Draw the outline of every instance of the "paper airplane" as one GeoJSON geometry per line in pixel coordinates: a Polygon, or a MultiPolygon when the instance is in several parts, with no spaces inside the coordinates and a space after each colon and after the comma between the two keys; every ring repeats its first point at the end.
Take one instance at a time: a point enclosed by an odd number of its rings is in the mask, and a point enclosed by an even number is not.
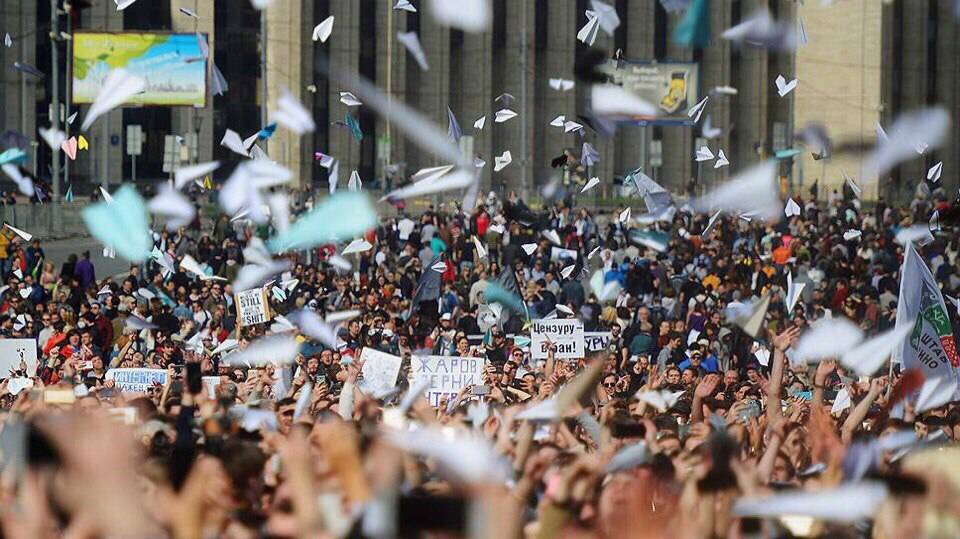
{"type": "Polygon", "coordinates": [[[711,117],[712,116],[708,115],[705,120],[701,130],[702,134],[706,139],[711,140],[721,135],[724,129],[718,128],[714,128],[712,125],[711,117]]]}
{"type": "Polygon", "coordinates": [[[28,242],[32,240],[33,235],[29,233],[19,229],[9,224],[5,223],[4,222],[4,226],[8,228],[21,238],[28,242]]]}
{"type": "Polygon", "coordinates": [[[564,127],[566,120],[565,115],[557,115],[550,123],[550,125],[556,127],[564,127]]]}
{"type": "Polygon", "coordinates": [[[507,121],[517,116],[517,113],[509,109],[504,109],[499,110],[495,114],[495,123],[502,123],[507,121]]]}
{"type": "Polygon", "coordinates": [[[943,162],[941,161],[929,169],[927,175],[927,180],[936,183],[940,180],[942,174],[943,162]]]}
{"type": "Polygon", "coordinates": [[[373,248],[372,244],[361,238],[352,241],[347,247],[343,249],[340,254],[343,256],[350,254],[365,252],[373,248]]]}
{"type": "Polygon", "coordinates": [[[585,192],[590,189],[594,187],[600,183],[600,179],[597,177],[592,177],[581,190],[581,193],[585,192]]]}
{"type": "Polygon", "coordinates": [[[559,91],[568,91],[572,89],[575,85],[574,81],[560,78],[550,78],[549,81],[549,86],[553,89],[559,91]]]}
{"type": "Polygon", "coordinates": [[[788,200],[784,210],[787,218],[793,217],[801,214],[801,209],[798,203],[791,198],[788,200]]]}
{"type": "Polygon", "coordinates": [[[693,118],[693,123],[698,123],[701,116],[705,109],[705,106],[710,96],[706,96],[697,103],[688,109],[687,112],[688,117],[693,118]]]}
{"type": "Polygon", "coordinates": [[[495,156],[495,161],[494,172],[498,172],[502,170],[512,162],[512,156],[510,151],[506,149],[501,156],[495,156]]]}
{"type": "Polygon", "coordinates": [[[900,327],[888,331],[868,340],[845,352],[841,357],[841,364],[848,368],[852,369],[862,376],[873,376],[913,330],[913,324],[905,324],[900,327]]]}
{"type": "Polygon", "coordinates": [[[786,301],[787,313],[793,313],[795,307],[801,296],[801,294],[807,283],[794,283],[792,279],[792,272],[788,272],[787,281],[787,294],[786,301]]]}
{"type": "Polygon", "coordinates": [[[714,164],[714,169],[718,169],[723,167],[729,165],[729,162],[725,155],[724,151],[721,148],[718,152],[717,159],[714,164]]]}
{"type": "Polygon", "coordinates": [[[711,150],[706,146],[702,146],[696,150],[695,160],[698,162],[713,160],[715,157],[711,150]]]}
{"type": "Polygon", "coordinates": [[[358,106],[362,105],[362,102],[358,99],[350,92],[340,92],[340,102],[344,104],[349,107],[358,106]]]}
{"type": "Polygon", "coordinates": [[[576,36],[578,40],[589,46],[593,46],[597,36],[600,26],[600,22],[599,18],[595,12],[591,10],[586,10],[587,23],[578,31],[576,36]]]}
{"type": "Polygon", "coordinates": [[[843,236],[844,240],[849,241],[856,239],[861,237],[862,233],[860,230],[851,229],[844,232],[843,236]]]}
{"type": "Polygon", "coordinates": [[[765,317],[769,305],[770,299],[770,295],[764,295],[761,299],[747,304],[739,303],[735,302],[728,305],[725,314],[729,318],[748,335],[754,338],[757,338],[765,317]]]}
{"type": "Polygon", "coordinates": [[[474,128],[478,130],[483,130],[485,124],[486,116],[482,116],[474,122],[474,128]]]}
{"type": "Polygon", "coordinates": [[[631,214],[631,208],[627,207],[619,214],[618,221],[621,223],[625,224],[629,222],[631,214]]]}
{"type": "MultiPolygon", "coordinates": [[[[538,243],[527,243],[520,246],[528,256],[533,254],[538,248],[538,243]]],[[[958,312],[960,312],[960,307],[958,307],[958,312]]]]}
{"type": "Polygon", "coordinates": [[[426,55],[416,32],[401,32],[397,34],[397,39],[401,42],[423,71],[429,71],[429,65],[427,61],[426,55]]]}
{"type": "Polygon", "coordinates": [[[842,317],[837,317],[832,319],[825,319],[815,322],[798,340],[793,350],[792,361],[798,364],[816,362],[841,357],[844,353],[858,345],[863,339],[863,332],[851,321],[842,317]]]}
{"type": "Polygon", "coordinates": [[[397,2],[392,9],[397,10],[404,10],[412,13],[416,13],[417,11],[416,7],[412,5],[409,0],[397,0],[397,2]]]}
{"type": "Polygon", "coordinates": [[[314,27],[312,34],[312,41],[320,41],[321,43],[325,43],[332,33],[335,17],[331,15],[319,24],[314,27]]]}
{"type": "Polygon", "coordinates": [[[796,88],[798,83],[798,79],[794,79],[788,82],[783,75],[778,75],[775,81],[776,86],[780,97],[784,97],[796,88]]]}
{"type": "Polygon", "coordinates": [[[487,250],[480,241],[478,237],[474,235],[472,238],[477,254],[477,259],[482,259],[487,257],[487,250]]]}

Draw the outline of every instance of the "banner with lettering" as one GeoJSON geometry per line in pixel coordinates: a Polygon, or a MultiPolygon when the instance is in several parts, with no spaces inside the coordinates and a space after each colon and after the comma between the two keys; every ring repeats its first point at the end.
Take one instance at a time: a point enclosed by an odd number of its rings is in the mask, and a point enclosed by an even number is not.
{"type": "Polygon", "coordinates": [[[237,311],[238,325],[242,327],[264,323],[270,320],[270,312],[267,295],[265,289],[258,288],[243,291],[235,294],[235,303],[237,311]]]}
{"type": "Polygon", "coordinates": [[[442,395],[454,396],[464,387],[470,385],[483,385],[483,370],[486,360],[480,357],[432,356],[411,356],[411,373],[414,379],[410,381],[411,386],[417,385],[422,379],[428,381],[427,397],[432,406],[437,406],[442,395]]]}
{"type": "Polygon", "coordinates": [[[556,359],[577,359],[585,356],[585,341],[583,323],[576,319],[543,319],[531,321],[531,354],[534,359],[546,359],[548,345],[551,341],[556,347],[556,359]]]}
{"type": "Polygon", "coordinates": [[[162,385],[166,383],[167,377],[167,371],[163,369],[133,368],[120,368],[108,370],[105,377],[108,380],[114,380],[116,388],[121,391],[130,392],[146,392],[148,388],[156,384],[162,385]]]}
{"type": "Polygon", "coordinates": [[[920,368],[927,379],[938,378],[947,378],[956,381],[960,372],[960,359],[945,303],[934,278],[921,258],[916,252],[912,244],[908,244],[901,272],[901,283],[897,311],[896,328],[912,324],[913,330],[909,338],[905,339],[899,349],[894,351],[894,360],[901,363],[906,368],[920,368]]]}

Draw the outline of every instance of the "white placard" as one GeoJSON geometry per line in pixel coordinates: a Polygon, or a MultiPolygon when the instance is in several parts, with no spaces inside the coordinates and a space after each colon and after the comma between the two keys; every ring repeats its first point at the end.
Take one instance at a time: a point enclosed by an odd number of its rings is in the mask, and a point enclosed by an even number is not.
{"type": "Polygon", "coordinates": [[[0,339],[0,379],[8,378],[11,370],[16,370],[20,368],[21,362],[25,362],[27,369],[27,375],[31,377],[36,375],[36,371],[38,364],[37,347],[35,339],[0,339]]]}
{"type": "Polygon", "coordinates": [[[216,398],[216,389],[219,385],[221,381],[221,376],[202,376],[201,380],[203,386],[207,391],[208,396],[212,399],[216,398]]]}
{"type": "Polygon", "coordinates": [[[483,379],[482,375],[486,360],[480,357],[430,356],[412,356],[411,371],[413,378],[411,386],[416,385],[421,380],[426,380],[430,383],[427,392],[428,401],[434,406],[438,405],[440,397],[445,394],[452,396],[459,392],[464,386],[473,385],[483,385],[483,379]]]}
{"type": "Polygon", "coordinates": [[[163,369],[133,368],[108,369],[105,378],[107,380],[114,380],[116,388],[123,392],[145,392],[155,384],[164,385],[167,380],[167,371],[163,369]]]}
{"type": "Polygon", "coordinates": [[[365,346],[359,357],[364,361],[362,372],[363,377],[362,388],[366,393],[382,393],[393,389],[396,385],[402,361],[401,357],[385,353],[365,346]]]}
{"type": "Polygon", "coordinates": [[[235,294],[235,302],[237,311],[238,325],[242,327],[264,323],[270,321],[270,313],[266,291],[260,288],[239,292],[235,294]]]}
{"type": "Polygon", "coordinates": [[[532,321],[531,330],[531,351],[533,359],[546,359],[548,343],[552,341],[556,346],[556,359],[577,359],[585,356],[585,341],[583,323],[576,319],[543,319],[532,321]]]}
{"type": "Polygon", "coordinates": [[[608,350],[612,337],[612,332],[584,332],[585,346],[585,350],[588,352],[595,352],[608,350]]]}

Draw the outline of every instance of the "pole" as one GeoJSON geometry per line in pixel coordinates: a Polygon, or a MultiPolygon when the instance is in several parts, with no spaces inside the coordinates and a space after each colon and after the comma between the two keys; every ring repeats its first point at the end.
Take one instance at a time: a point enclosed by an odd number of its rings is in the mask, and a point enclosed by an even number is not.
{"type": "Polygon", "coordinates": [[[135,153],[131,155],[132,162],[131,160],[132,166],[132,181],[135,185],[136,183],[137,176],[136,169],[136,165],[137,157],[135,153]]]}
{"type": "MultiPolygon", "coordinates": [[[[21,133],[27,133],[27,97],[26,99],[27,87],[26,74],[20,70],[20,121],[21,133]]],[[[20,37],[18,41],[20,49],[20,58],[22,62],[27,63],[26,50],[26,31],[24,26],[25,14],[25,10],[22,3],[20,5],[20,37]]]]}
{"type": "Polygon", "coordinates": [[[521,147],[521,161],[522,165],[521,170],[521,196],[523,200],[528,201],[528,154],[527,123],[528,119],[527,112],[527,77],[528,73],[527,44],[527,2],[522,2],[521,63],[521,147]]]}
{"type": "MultiPolygon", "coordinates": [[[[51,43],[51,83],[52,91],[51,126],[54,131],[58,130],[60,126],[59,62],[57,41],[59,37],[59,27],[58,0],[50,0],[51,18],[51,29],[50,33],[51,43]]],[[[60,152],[52,151],[52,177],[53,197],[54,201],[59,201],[60,191],[60,169],[59,158],[60,152]]]]}
{"type": "MultiPolygon", "coordinates": [[[[71,114],[72,90],[72,50],[73,46],[72,37],[72,18],[71,13],[72,7],[69,1],[64,1],[64,9],[67,15],[66,19],[67,33],[71,36],[66,41],[66,56],[65,89],[66,97],[64,106],[65,108],[65,117],[69,118],[71,114]]],[[[70,180],[70,159],[64,160],[64,183],[68,185],[72,183],[70,180]]],[[[71,125],[67,122],[64,127],[67,138],[70,138],[71,125]]],[[[54,200],[59,200],[59,185],[56,185],[54,193],[54,200]]]]}
{"type": "Polygon", "coordinates": [[[268,96],[267,73],[267,9],[261,10],[261,56],[260,61],[262,89],[261,102],[261,127],[267,125],[268,110],[267,109],[268,96]]]}

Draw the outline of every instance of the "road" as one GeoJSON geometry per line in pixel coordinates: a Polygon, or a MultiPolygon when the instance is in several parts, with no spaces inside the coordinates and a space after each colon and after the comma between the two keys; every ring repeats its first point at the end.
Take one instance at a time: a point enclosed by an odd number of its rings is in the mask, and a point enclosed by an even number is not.
{"type": "Polygon", "coordinates": [[[58,271],[71,253],[79,255],[84,251],[89,250],[94,265],[97,278],[101,279],[110,276],[125,273],[129,270],[129,263],[120,257],[109,259],[102,256],[103,246],[94,239],[89,237],[80,237],[67,239],[50,241],[43,241],[41,245],[46,253],[47,260],[53,262],[58,271]]]}

